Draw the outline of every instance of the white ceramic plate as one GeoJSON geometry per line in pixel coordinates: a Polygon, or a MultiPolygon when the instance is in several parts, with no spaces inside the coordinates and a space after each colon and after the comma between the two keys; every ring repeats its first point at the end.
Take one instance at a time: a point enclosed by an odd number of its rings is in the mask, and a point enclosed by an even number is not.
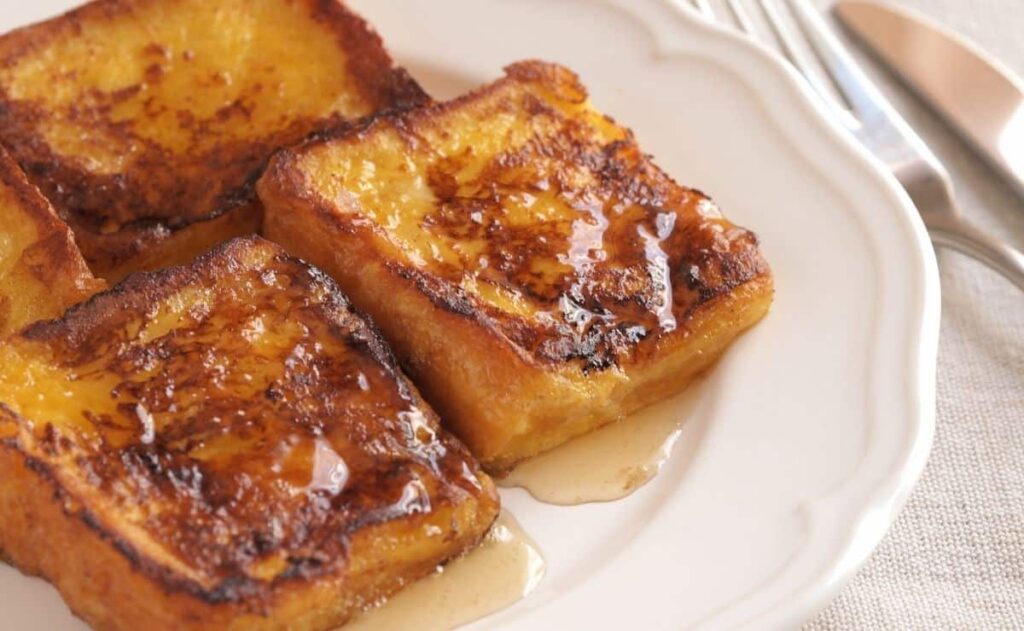
{"type": "MultiPolygon", "coordinates": [[[[934,372],[938,325],[938,280],[933,254],[921,224],[902,192],[857,147],[824,119],[795,76],[768,54],[691,16],[681,3],[664,0],[356,0],[351,3],[377,26],[394,54],[438,97],[447,97],[498,76],[504,64],[527,57],[558,61],[578,70],[598,106],[635,130],[643,146],[674,176],[711,194],[733,220],[758,232],[777,279],[777,299],[772,314],[733,348],[702,387],[700,409],[688,422],[677,452],[654,481],[625,501],[565,508],[539,504],[517,489],[503,493],[505,502],[543,549],[549,565],[545,581],[527,600],[474,626],[480,629],[571,629],[787,628],[798,624],[824,606],[877,545],[920,473],[928,452],[934,423],[934,372]]],[[[0,568],[0,605],[6,629],[80,629],[49,586],[0,568]]],[[[0,23],[4,29],[49,15],[72,4],[64,0],[43,0],[5,8],[0,23]]]]}

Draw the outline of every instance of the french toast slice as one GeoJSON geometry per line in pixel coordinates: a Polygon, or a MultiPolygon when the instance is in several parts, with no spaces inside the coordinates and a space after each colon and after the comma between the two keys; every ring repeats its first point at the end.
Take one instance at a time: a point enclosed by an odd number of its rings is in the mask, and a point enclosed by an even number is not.
{"type": "Polygon", "coordinates": [[[504,79],[453,101],[378,119],[362,128],[286,150],[275,157],[257,187],[266,209],[265,235],[332,274],[357,306],[374,317],[410,375],[443,419],[492,473],[501,473],[519,462],[676,392],[717,357],[738,334],[765,316],[773,297],[772,277],[754,234],[727,221],[706,195],[675,183],[642,153],[630,132],[594,110],[578,78],[564,67],[523,61],[508,68],[504,79]]]}
{"type": "Polygon", "coordinates": [[[405,71],[394,66],[376,32],[336,0],[96,0],[65,15],[0,36],[0,139],[72,228],[87,261],[96,274],[113,281],[133,271],[184,263],[226,239],[259,231],[262,212],[251,189],[272,152],[324,129],[386,109],[406,107],[424,102],[427,96],[405,71]]]}
{"type": "Polygon", "coordinates": [[[333,281],[256,236],[227,242],[189,266],[138,275],[70,310],[63,318],[34,324],[0,346],[0,553],[24,571],[53,581],[74,612],[96,628],[116,630],[328,629],[478,543],[496,517],[499,503],[492,483],[459,442],[439,427],[436,415],[402,374],[375,330],[351,309],[333,281]]]}
{"type": "Polygon", "coordinates": [[[103,289],[104,283],[92,275],[76,246],[70,229],[55,213],[51,205],[29,181],[9,154],[0,147],[0,339],[33,322],[58,316],[67,308],[103,289]]]}

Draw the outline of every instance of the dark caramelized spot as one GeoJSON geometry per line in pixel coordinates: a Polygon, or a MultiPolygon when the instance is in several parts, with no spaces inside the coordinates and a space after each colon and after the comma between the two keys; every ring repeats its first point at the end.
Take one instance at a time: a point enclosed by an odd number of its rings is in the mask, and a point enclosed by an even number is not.
{"type": "Polygon", "coordinates": [[[332,281],[256,238],[231,242],[190,267],[136,276],[52,322],[37,324],[0,351],[0,388],[6,405],[20,416],[54,460],[73,462],[83,479],[109,503],[104,512],[123,516],[162,546],[209,598],[238,598],[288,578],[315,576],[344,569],[349,539],[360,530],[458,504],[483,494],[475,465],[463,447],[440,430],[436,417],[397,369],[391,355],[372,328],[352,312],[332,281]]]}
{"type": "Polygon", "coordinates": [[[370,217],[380,234],[403,255],[403,273],[445,307],[464,314],[479,314],[527,354],[547,362],[578,362],[585,371],[613,367],[626,357],[654,348],[663,336],[687,333],[687,322],[702,305],[768,272],[753,234],[726,221],[705,194],[677,185],[640,151],[631,133],[595,111],[586,101],[586,93],[573,74],[557,66],[528,62],[511,66],[505,79],[456,101],[379,119],[364,130],[299,150],[294,157],[324,205],[341,220],[359,228],[370,217]]]}

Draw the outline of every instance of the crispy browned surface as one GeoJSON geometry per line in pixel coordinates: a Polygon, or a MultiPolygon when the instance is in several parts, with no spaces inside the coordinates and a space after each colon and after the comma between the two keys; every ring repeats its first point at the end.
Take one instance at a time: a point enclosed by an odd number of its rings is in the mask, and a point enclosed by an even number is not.
{"type": "Polygon", "coordinates": [[[0,37],[0,138],[73,229],[91,267],[102,276],[116,279],[131,271],[190,259],[217,238],[247,234],[259,227],[259,208],[252,206],[252,186],[273,151],[318,131],[385,109],[406,107],[426,101],[424,93],[405,71],[394,67],[377,34],[336,0],[98,0],[65,15],[0,37]],[[226,214],[237,216],[217,225],[203,223],[226,214]],[[177,258],[169,261],[160,256],[177,252],[177,258]]]}
{"type": "Polygon", "coordinates": [[[28,180],[6,151],[0,148],[0,337],[10,334],[33,322],[58,316],[68,307],[83,300],[103,288],[103,283],[93,277],[75,244],[70,230],[57,216],[48,202],[28,180]]]}
{"type": "Polygon", "coordinates": [[[100,629],[324,629],[344,622],[352,613],[476,544],[497,514],[497,495],[462,445],[439,428],[436,416],[400,372],[378,334],[351,310],[333,282],[262,239],[233,240],[190,266],[133,277],[54,321],[35,324],[0,349],[0,550],[22,568],[54,582],[75,612],[100,629]]]}
{"type": "Polygon", "coordinates": [[[674,392],[768,310],[772,293],[771,275],[753,234],[728,222],[705,194],[677,185],[641,152],[630,132],[594,111],[574,74],[558,66],[528,61],[509,68],[507,78],[455,101],[378,119],[363,129],[280,153],[258,186],[266,211],[266,235],[333,274],[358,306],[374,316],[430,402],[491,471],[500,469],[674,392]]]}

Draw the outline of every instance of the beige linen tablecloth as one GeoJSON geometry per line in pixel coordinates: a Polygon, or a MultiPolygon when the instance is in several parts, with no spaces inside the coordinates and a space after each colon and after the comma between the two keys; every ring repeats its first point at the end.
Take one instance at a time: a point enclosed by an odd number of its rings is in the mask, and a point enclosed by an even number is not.
{"type": "MultiPolygon", "coordinates": [[[[963,256],[940,249],[938,253],[943,295],[939,360],[937,428],[932,455],[921,481],[893,529],[861,572],[823,613],[809,623],[807,629],[1024,629],[1024,295],[997,275],[963,256]]],[[[964,213],[1024,249],[1024,203],[936,119],[875,65],[859,55],[875,78],[951,170],[964,213]]],[[[898,4],[920,9],[973,39],[1024,77],[1024,0],[900,0],[898,4]]],[[[824,9],[832,0],[817,0],[824,9]]]]}

